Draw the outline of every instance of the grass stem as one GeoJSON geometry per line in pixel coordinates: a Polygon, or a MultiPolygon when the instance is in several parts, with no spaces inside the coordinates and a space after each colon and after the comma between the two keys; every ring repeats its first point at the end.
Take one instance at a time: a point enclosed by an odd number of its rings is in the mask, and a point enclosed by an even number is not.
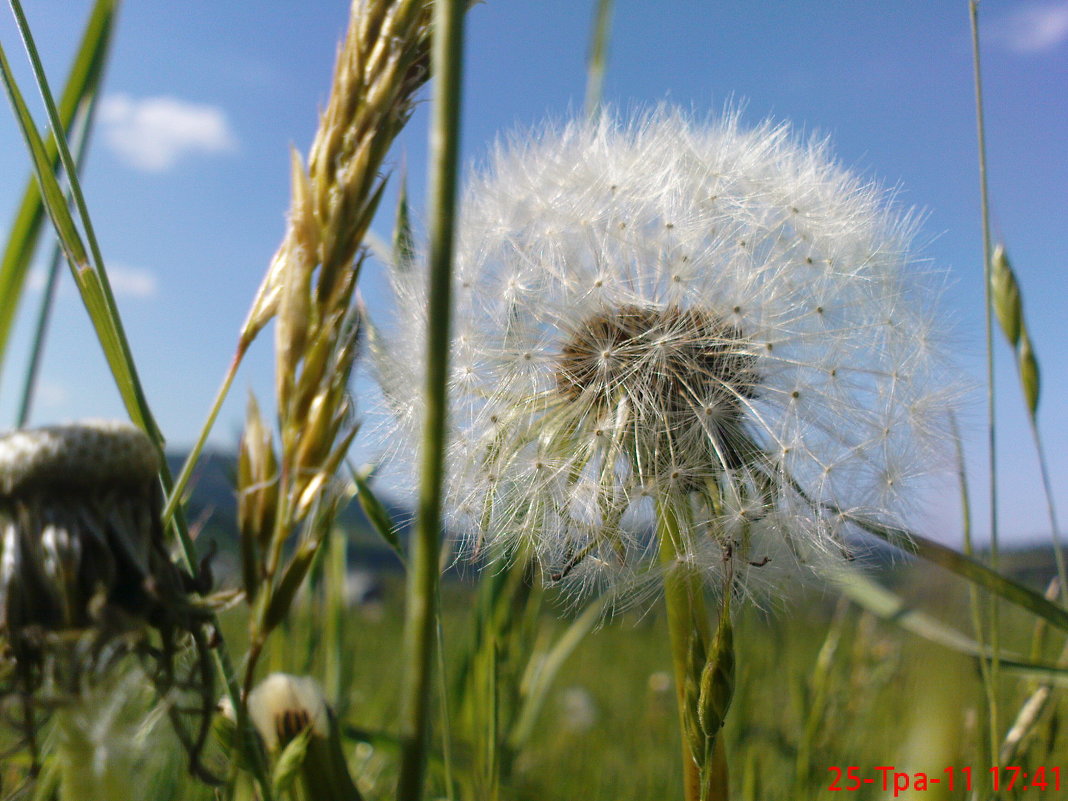
{"type": "MultiPolygon", "coordinates": [[[[983,101],[978,24],[978,0],[969,0],[969,14],[971,30],[977,128],[978,166],[979,170],[983,255],[984,305],[987,381],[989,486],[990,504],[990,558],[993,569],[997,572],[999,565],[996,412],[992,288],[992,257],[983,101]]],[[[1000,641],[999,603],[997,597],[991,597],[990,642],[993,657],[990,663],[990,685],[997,688],[999,671],[998,656],[1000,641]]],[[[989,721],[992,755],[996,754],[1000,728],[996,692],[989,695],[989,721]]]]}
{"type": "Polygon", "coordinates": [[[434,6],[432,37],[432,71],[435,82],[432,111],[429,208],[430,230],[430,277],[426,374],[426,416],[421,458],[421,479],[407,591],[404,648],[405,669],[402,697],[401,729],[402,753],[397,788],[397,801],[417,801],[422,797],[426,767],[438,578],[439,537],[444,460],[453,243],[458,171],[464,15],[466,3],[461,0],[439,0],[434,6]]]}

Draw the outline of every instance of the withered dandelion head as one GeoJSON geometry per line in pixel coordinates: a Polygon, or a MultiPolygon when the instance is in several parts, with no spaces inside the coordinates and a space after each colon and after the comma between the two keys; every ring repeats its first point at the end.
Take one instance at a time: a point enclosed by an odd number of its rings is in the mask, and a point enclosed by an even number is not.
{"type": "MultiPolygon", "coordinates": [[[[918,270],[910,243],[915,223],[886,203],[884,193],[831,161],[822,142],[797,143],[783,125],[743,129],[735,116],[704,125],[666,106],[623,125],[611,115],[511,138],[469,182],[457,237],[446,502],[451,529],[464,537],[469,553],[530,552],[550,577],[584,587],[640,581],[657,573],[647,556],[658,551],[650,522],[671,519],[676,563],[712,576],[760,569],[762,576],[799,563],[825,566],[849,557],[849,514],[896,521],[942,452],[955,383],[944,364],[937,307],[939,272],[918,270]]],[[[399,268],[392,274],[398,310],[395,325],[372,338],[377,367],[393,420],[389,436],[400,452],[414,452],[420,435],[427,298],[423,272],[399,268]]]]}
{"type": "MultiPolygon", "coordinates": [[[[149,672],[159,692],[194,691],[204,700],[203,732],[212,706],[212,675],[203,628],[209,613],[189,595],[211,583],[206,574],[194,578],[174,565],[166,549],[160,518],[159,458],[153,444],[141,430],[122,422],[90,421],[85,423],[16,431],[0,436],[0,631],[10,680],[0,685],[0,703],[16,698],[23,702],[26,724],[32,731],[35,712],[77,698],[83,688],[123,656],[132,653],[149,663],[149,672]],[[196,652],[195,667],[182,671],[175,658],[189,646],[196,652]]],[[[189,740],[194,761],[204,735],[189,740]]]]}

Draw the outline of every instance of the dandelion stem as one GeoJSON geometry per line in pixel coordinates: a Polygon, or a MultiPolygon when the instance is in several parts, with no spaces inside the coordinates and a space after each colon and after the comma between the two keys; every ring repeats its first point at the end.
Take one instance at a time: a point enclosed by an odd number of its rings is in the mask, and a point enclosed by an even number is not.
{"type": "Polygon", "coordinates": [[[401,724],[402,756],[397,788],[397,801],[417,801],[422,797],[426,762],[432,664],[434,644],[438,574],[439,534],[444,461],[453,239],[458,166],[464,10],[467,4],[461,0],[442,0],[434,4],[432,43],[432,71],[435,77],[431,131],[430,224],[430,277],[426,374],[426,414],[422,454],[420,494],[408,582],[405,629],[405,670],[401,724]]]}
{"type": "Polygon", "coordinates": [[[700,578],[681,569],[678,563],[678,545],[682,540],[681,525],[676,510],[665,504],[661,504],[658,513],[658,557],[665,571],[664,596],[670,640],[681,736],[685,801],[701,801],[701,767],[694,758],[693,733],[698,725],[688,689],[699,683],[699,676],[694,676],[692,655],[695,647],[703,647],[712,638],[700,578]]]}

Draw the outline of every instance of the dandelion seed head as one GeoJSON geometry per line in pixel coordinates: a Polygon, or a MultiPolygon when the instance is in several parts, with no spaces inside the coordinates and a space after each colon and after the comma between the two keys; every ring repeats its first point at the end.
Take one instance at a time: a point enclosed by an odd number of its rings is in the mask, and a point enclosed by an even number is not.
{"type": "MultiPolygon", "coordinates": [[[[469,373],[452,381],[446,498],[453,528],[466,539],[535,554],[550,578],[592,588],[653,575],[651,527],[654,516],[668,508],[683,524],[677,562],[716,577],[729,559],[767,574],[787,564],[823,565],[845,558],[848,530],[840,510],[868,510],[887,520],[908,503],[946,441],[946,411],[953,406],[937,302],[939,273],[919,268],[911,246],[916,220],[893,207],[885,193],[833,162],[823,141],[798,142],[784,125],[743,127],[735,115],[703,124],[668,106],[628,121],[609,115],[514,136],[498,146],[486,167],[472,174],[464,199],[454,264],[460,286],[452,325],[469,373]]],[[[419,433],[426,299],[422,274],[396,272],[397,320],[375,355],[384,392],[396,415],[390,437],[409,452],[419,433]]]]}

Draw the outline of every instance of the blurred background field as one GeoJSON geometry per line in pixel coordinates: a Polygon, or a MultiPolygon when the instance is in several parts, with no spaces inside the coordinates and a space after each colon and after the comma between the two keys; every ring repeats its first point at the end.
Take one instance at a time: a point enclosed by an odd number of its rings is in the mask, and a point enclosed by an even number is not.
{"type": "MultiPolygon", "coordinates": [[[[764,610],[748,606],[736,626],[738,689],[725,732],[734,772],[735,799],[762,801],[846,797],[871,801],[889,797],[875,784],[854,793],[830,792],[831,766],[859,765],[864,776],[878,777],[876,765],[941,776],[947,766],[972,766],[976,777],[986,777],[988,765],[975,763],[982,748],[983,695],[974,661],[930,644],[835,597],[834,592],[802,591],[764,610]]],[[[682,791],[677,768],[679,741],[665,623],[660,608],[629,612],[606,622],[583,640],[557,676],[528,745],[506,773],[500,797],[525,801],[583,798],[613,801],[678,798],[682,791]]],[[[353,694],[346,699],[345,731],[351,738],[353,772],[369,798],[391,797],[396,756],[391,727],[398,711],[397,662],[401,649],[402,590],[399,573],[382,576],[381,596],[348,612],[346,658],[351,660],[353,694]]],[[[922,563],[873,570],[960,623],[965,621],[965,589],[922,563]]],[[[296,615],[268,658],[272,668],[321,675],[324,666],[306,655],[320,639],[322,614],[312,605],[296,615]]],[[[1068,764],[1068,747],[1063,730],[1064,703],[1060,702],[1044,718],[1017,763],[1027,768],[1068,764]]],[[[458,645],[472,638],[475,588],[456,576],[442,585],[443,625],[447,641],[458,645]]],[[[544,648],[568,623],[548,592],[537,626],[537,643],[544,648]]],[[[1032,624],[1007,614],[1008,648],[1026,651],[1032,624]]],[[[430,797],[444,797],[440,731],[435,732],[430,797]]],[[[1005,681],[1003,699],[1012,710],[1023,701],[1027,683],[1014,678],[1005,681]]],[[[471,744],[454,740],[452,747],[459,777],[472,768],[471,744]]],[[[447,684],[456,689],[462,646],[448,656],[447,684]]],[[[1061,796],[1037,789],[1004,797],[1046,799],[1061,796]]],[[[927,791],[914,798],[966,798],[958,792],[927,791]]],[[[464,798],[484,798],[468,780],[464,798]]],[[[1031,570],[1038,554],[1019,555],[1031,570]]]]}
{"type": "MultiPolygon", "coordinates": [[[[977,661],[907,632],[845,600],[832,586],[807,586],[744,605],[736,627],[738,688],[725,729],[735,797],[744,801],[848,798],[867,801],[886,798],[876,766],[943,777],[943,784],[903,799],[964,799],[959,772],[955,791],[945,788],[945,767],[972,767],[975,789],[988,789],[990,760],[983,762],[985,701],[977,661]],[[831,792],[832,768],[853,765],[877,781],[854,792],[831,792]]],[[[666,624],[660,604],[649,602],[603,620],[577,646],[554,679],[526,746],[504,770],[500,798],[519,801],[669,799],[682,795],[678,769],[679,737],[666,624]]],[[[398,559],[353,504],[342,520],[348,546],[349,596],[344,618],[343,672],[350,691],[340,705],[353,774],[369,799],[392,797],[398,751],[394,727],[400,702],[396,676],[402,648],[403,576],[398,559]]],[[[928,564],[882,550],[866,558],[865,573],[944,622],[968,631],[968,584],[928,564]]],[[[329,673],[324,637],[330,609],[321,573],[265,656],[266,669],[320,677],[329,673]]],[[[463,680],[478,625],[478,588],[472,568],[448,570],[441,591],[449,713],[455,718],[462,703],[463,680]]],[[[190,519],[207,521],[202,536],[218,538],[220,579],[232,562],[232,492],[228,487],[229,459],[216,453],[208,457],[190,503],[190,519]]],[[[1068,735],[1063,726],[1066,705],[1060,698],[1044,714],[1015,762],[1031,772],[1038,766],[1059,766],[1068,774],[1068,735]]],[[[545,589],[527,637],[535,666],[578,614],[565,597],[545,589]]],[[[1002,553],[1005,572],[1041,592],[1055,572],[1052,550],[1036,547],[1002,553]]],[[[489,798],[478,784],[476,746],[464,741],[457,725],[451,739],[456,798],[489,798]]],[[[1029,654],[1034,627],[1032,617],[1005,606],[1002,617],[1005,652],[1029,654]]],[[[1014,714],[1035,684],[1008,672],[1001,683],[1003,708],[1014,714]]],[[[446,798],[440,726],[434,734],[429,797],[446,798]]],[[[507,720],[506,684],[509,678],[523,688],[526,663],[500,658],[502,722],[507,720]]],[[[241,612],[223,617],[227,640],[242,648],[241,612]]],[[[1014,799],[1057,799],[1051,785],[1002,795],[1014,799]]],[[[397,505],[390,511],[401,524],[411,513],[397,505]]],[[[1052,662],[1060,646],[1051,641],[1042,657],[1052,662]]]]}

